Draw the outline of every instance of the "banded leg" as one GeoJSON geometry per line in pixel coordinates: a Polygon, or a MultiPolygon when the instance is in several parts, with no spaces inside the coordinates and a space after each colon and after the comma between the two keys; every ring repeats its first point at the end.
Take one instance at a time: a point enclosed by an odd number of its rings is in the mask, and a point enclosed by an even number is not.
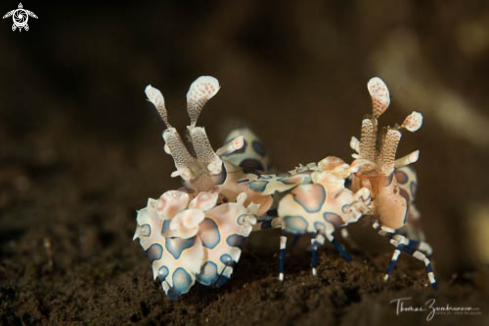
{"type": "Polygon", "coordinates": [[[433,269],[432,269],[430,260],[425,254],[420,251],[416,251],[411,255],[414,257],[419,260],[423,261],[425,265],[427,274],[429,279],[432,286],[435,290],[438,290],[438,287],[437,282],[434,275],[433,269]]]}
{"type": "Polygon", "coordinates": [[[432,254],[432,250],[430,245],[425,242],[418,241],[407,238],[399,234],[394,233],[390,241],[396,248],[391,259],[389,266],[386,273],[384,277],[384,281],[388,280],[394,268],[401,253],[400,249],[405,252],[410,254],[418,250],[423,252],[430,258],[432,254]],[[407,244],[400,244],[398,238],[399,237],[404,237],[403,241],[407,244]]]}
{"type": "Polygon", "coordinates": [[[388,280],[391,272],[393,270],[401,251],[406,253],[421,261],[425,264],[427,275],[432,286],[436,291],[438,288],[437,283],[433,272],[429,258],[422,252],[415,247],[422,244],[420,242],[416,245],[416,241],[412,241],[400,234],[396,234],[394,230],[381,225],[377,221],[373,226],[378,232],[381,235],[387,238],[392,245],[396,247],[390,263],[385,276],[384,275],[384,280],[388,280]]]}
{"type": "Polygon", "coordinates": [[[318,246],[316,238],[316,233],[312,233],[311,236],[311,241],[312,259],[312,275],[315,276],[317,275],[317,263],[318,259],[317,254],[317,250],[318,246]]]}
{"type": "Polygon", "coordinates": [[[430,282],[432,286],[435,290],[439,290],[437,284],[431,264],[430,259],[422,252],[409,246],[410,240],[404,236],[397,233],[390,241],[391,243],[404,252],[423,262],[425,265],[426,271],[430,282]]]}
{"type": "Polygon", "coordinates": [[[284,277],[285,261],[285,255],[287,239],[286,233],[283,229],[280,238],[280,254],[279,277],[279,281],[283,281],[284,277]]]}
{"type": "MultiPolygon", "coordinates": [[[[431,258],[433,254],[433,252],[432,248],[427,242],[415,240],[412,240],[408,238],[404,235],[405,238],[407,242],[406,246],[410,249],[414,250],[412,251],[418,250],[422,252],[429,258],[431,258]]],[[[396,237],[395,235],[394,238],[396,237]]]]}
{"type": "Polygon", "coordinates": [[[379,234],[386,238],[397,248],[397,243],[400,242],[400,237],[402,237],[403,246],[400,248],[395,250],[392,257],[384,279],[386,281],[389,279],[390,275],[394,268],[401,252],[399,251],[401,250],[410,254],[413,252],[418,250],[424,253],[428,258],[432,258],[433,251],[431,247],[428,243],[423,241],[411,240],[405,236],[398,234],[396,230],[382,226],[382,228],[378,222],[374,222],[373,227],[379,234]]]}
{"type": "Polygon", "coordinates": [[[385,275],[384,276],[384,281],[388,281],[389,278],[397,262],[399,255],[400,257],[401,252],[400,250],[396,248],[391,259],[390,263],[385,275]]]}
{"type": "Polygon", "coordinates": [[[352,262],[350,261],[352,260],[346,251],[337,241],[331,234],[326,234],[327,239],[332,243],[339,252],[344,259],[348,262],[352,262]]]}
{"type": "MultiPolygon", "coordinates": [[[[409,239],[410,237],[410,233],[407,229],[403,232],[399,232],[403,230],[402,229],[398,230],[389,229],[390,233],[395,234],[400,234],[404,236],[408,241],[407,246],[412,249],[415,250],[419,250],[426,254],[429,258],[431,258],[433,254],[433,250],[431,246],[426,242],[424,240],[424,236],[423,234],[422,238],[418,238],[418,240],[413,240],[409,239]]],[[[380,225],[377,221],[373,225],[374,229],[378,232],[381,230],[380,225]]],[[[391,236],[388,236],[389,240],[390,240],[391,236]]]]}
{"type": "Polygon", "coordinates": [[[423,241],[409,240],[410,242],[408,246],[413,249],[418,250],[426,254],[427,257],[431,259],[433,255],[433,250],[431,246],[426,242],[423,241]]]}
{"type": "MultiPolygon", "coordinates": [[[[371,226],[378,232],[378,234],[386,238],[390,241],[392,238],[396,233],[395,229],[391,229],[386,227],[381,227],[379,222],[373,222],[375,223],[371,226]]],[[[400,255],[401,251],[396,247],[393,254],[389,265],[385,275],[384,276],[384,281],[386,281],[390,278],[390,274],[391,274],[395,266],[400,255]]]]}

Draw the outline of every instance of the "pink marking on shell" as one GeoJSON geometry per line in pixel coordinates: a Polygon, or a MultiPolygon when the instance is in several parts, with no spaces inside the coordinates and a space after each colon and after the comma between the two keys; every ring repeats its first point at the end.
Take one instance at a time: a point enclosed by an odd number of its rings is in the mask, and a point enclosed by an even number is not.
{"type": "Polygon", "coordinates": [[[298,184],[302,182],[303,178],[303,177],[299,175],[295,175],[295,176],[286,177],[282,179],[284,181],[282,182],[293,184],[298,184]]]}
{"type": "Polygon", "coordinates": [[[324,218],[335,226],[335,228],[337,228],[343,225],[345,225],[345,221],[339,215],[335,213],[325,213],[324,216],[324,218]]]}
{"type": "Polygon", "coordinates": [[[258,194],[254,192],[250,189],[244,188],[243,191],[247,194],[247,198],[244,204],[244,205],[248,205],[252,203],[260,206],[259,207],[257,214],[259,216],[263,215],[269,210],[273,203],[273,197],[268,195],[265,196],[263,195],[258,194]]]}
{"type": "Polygon", "coordinates": [[[338,166],[339,166],[345,163],[343,160],[337,157],[333,156],[329,156],[323,159],[318,163],[318,167],[323,171],[327,171],[332,170],[338,166]]]}
{"type": "Polygon", "coordinates": [[[398,183],[402,184],[406,184],[407,183],[409,178],[408,177],[406,173],[402,171],[396,171],[394,175],[398,183]]]}
{"type": "Polygon", "coordinates": [[[206,211],[212,208],[216,205],[219,196],[218,192],[201,192],[189,203],[189,208],[194,209],[198,209],[204,211],[206,211]]]}
{"type": "Polygon", "coordinates": [[[196,209],[189,209],[181,212],[176,215],[172,220],[170,224],[170,230],[176,231],[176,235],[182,238],[186,239],[196,235],[198,231],[198,225],[204,220],[205,216],[204,212],[200,210],[196,209]]]}
{"type": "Polygon", "coordinates": [[[312,178],[314,183],[323,184],[321,185],[330,184],[338,181],[338,177],[331,173],[325,172],[316,172],[312,174],[312,178]]]}
{"type": "Polygon", "coordinates": [[[176,190],[171,190],[162,194],[158,200],[156,210],[159,217],[164,219],[168,219],[173,217],[180,212],[184,210],[187,206],[189,202],[190,198],[188,193],[176,190]]]}
{"type": "Polygon", "coordinates": [[[294,200],[298,203],[305,209],[309,212],[316,212],[320,210],[324,203],[326,194],[324,189],[321,185],[313,184],[306,184],[308,185],[303,185],[297,188],[292,191],[292,195],[294,196],[294,200]]]}
{"type": "Polygon", "coordinates": [[[187,228],[191,228],[195,227],[201,222],[202,222],[205,217],[205,215],[201,210],[193,209],[189,209],[185,211],[180,213],[182,216],[182,222],[183,226],[187,228]]]}

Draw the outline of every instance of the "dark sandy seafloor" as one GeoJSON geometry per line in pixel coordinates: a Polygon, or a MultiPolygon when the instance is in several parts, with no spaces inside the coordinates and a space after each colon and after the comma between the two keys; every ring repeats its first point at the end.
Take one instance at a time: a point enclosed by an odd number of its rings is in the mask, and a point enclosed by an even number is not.
{"type": "MultiPolygon", "coordinates": [[[[129,152],[120,151],[117,146],[97,144],[96,139],[77,139],[76,134],[66,135],[65,143],[77,143],[79,147],[58,147],[51,142],[49,132],[44,129],[35,137],[38,147],[23,141],[4,147],[9,158],[2,161],[0,172],[2,188],[0,230],[0,323],[8,325],[54,324],[115,325],[138,323],[145,325],[409,325],[425,322],[429,312],[406,312],[396,315],[396,306],[390,301],[400,298],[411,298],[405,305],[424,306],[427,300],[434,298],[437,306],[445,305],[481,308],[482,312],[472,316],[436,315],[430,323],[487,325],[487,290],[483,270],[439,279],[440,290],[436,292],[429,287],[423,264],[407,256],[401,257],[390,281],[384,284],[382,277],[390,258],[391,249],[374,232],[367,223],[359,223],[352,233],[371,233],[370,240],[385,245],[380,252],[352,248],[346,244],[353,258],[351,264],[344,261],[330,244],[320,249],[318,276],[313,278],[310,269],[310,254],[302,243],[289,252],[286,263],[286,277],[283,283],[277,281],[279,233],[275,230],[267,230],[258,235],[252,235],[245,244],[242,256],[231,279],[222,288],[208,288],[196,285],[176,302],[166,297],[158,283],[153,282],[149,263],[138,243],[132,241],[135,225],[135,208],[143,206],[147,196],[158,196],[160,185],[171,179],[164,175],[172,160],[160,151],[153,152],[150,146],[141,148],[129,146],[129,152]],[[140,189],[154,193],[146,195],[140,189]]],[[[436,252],[433,264],[436,272],[436,252]]]]}
{"type": "MultiPolygon", "coordinates": [[[[487,163],[489,159],[489,94],[489,1],[448,1],[376,0],[374,5],[367,1],[196,1],[119,3],[33,2],[24,5],[40,17],[29,21],[30,31],[11,32],[11,20],[2,20],[0,27],[0,325],[379,325],[489,325],[489,203],[487,163]],[[379,76],[386,82],[391,93],[391,106],[381,119],[382,125],[394,125],[415,109],[424,115],[423,128],[414,134],[404,132],[398,153],[401,157],[419,148],[421,155],[415,166],[419,180],[416,206],[421,212],[421,226],[434,250],[433,265],[440,290],[430,289],[423,263],[403,254],[388,283],[382,280],[394,248],[374,232],[367,220],[350,227],[353,244],[340,239],[354,260],[347,264],[330,244],[321,247],[317,278],[311,275],[307,236],[294,250],[289,245],[284,283],[278,281],[279,233],[275,229],[252,235],[245,243],[241,257],[230,280],[219,289],[196,285],[176,302],[166,297],[158,283],[154,282],[148,258],[133,237],[136,226],[136,210],[145,207],[148,197],[157,198],[166,190],[180,188],[180,181],[170,178],[174,162],[163,152],[162,122],[143,94],[148,83],[163,91],[172,124],[183,131],[189,119],[185,112],[185,94],[190,83],[202,74],[218,77],[222,88],[204,110],[198,124],[205,126],[215,150],[234,123],[248,123],[263,140],[273,164],[282,172],[333,154],[351,163],[349,144],[352,135],[359,136],[361,120],[371,109],[366,84],[370,77],[379,76]],[[397,313],[393,300],[406,298],[405,307],[421,308],[434,299],[436,307],[474,308],[473,314],[438,314],[428,323],[428,311],[397,313]]],[[[5,12],[19,5],[13,2],[0,8],[5,12]]]]}

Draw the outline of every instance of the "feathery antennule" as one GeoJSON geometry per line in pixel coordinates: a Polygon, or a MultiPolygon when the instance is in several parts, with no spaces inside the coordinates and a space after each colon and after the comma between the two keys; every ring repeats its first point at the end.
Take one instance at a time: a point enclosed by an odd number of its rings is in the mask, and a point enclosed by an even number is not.
{"type": "Polygon", "coordinates": [[[378,126],[377,125],[377,119],[363,119],[362,124],[361,137],[359,146],[360,150],[360,158],[369,160],[374,162],[376,154],[377,130],[378,126]]]}
{"type": "Polygon", "coordinates": [[[214,151],[209,141],[204,128],[202,127],[193,127],[189,126],[188,130],[192,144],[196,154],[198,162],[202,165],[212,174],[219,174],[222,169],[222,162],[218,155],[214,151]]]}
{"type": "Polygon", "coordinates": [[[411,132],[414,132],[420,129],[422,125],[423,121],[423,117],[421,113],[414,111],[409,115],[407,116],[401,125],[400,128],[404,128],[411,132]]]}
{"type": "Polygon", "coordinates": [[[177,171],[172,173],[172,177],[181,176],[185,180],[191,180],[194,176],[193,172],[191,171],[191,167],[198,165],[196,158],[191,155],[182,140],[175,128],[168,128],[163,134],[163,138],[166,144],[165,146],[168,147],[170,154],[173,158],[177,171]]]}
{"type": "Polygon", "coordinates": [[[381,170],[380,172],[385,175],[388,175],[393,172],[395,165],[395,159],[397,148],[401,138],[401,134],[398,130],[392,129],[388,129],[383,139],[383,140],[379,157],[380,168],[381,170]]]}
{"type": "Polygon", "coordinates": [[[148,85],[145,89],[145,93],[149,101],[154,105],[161,117],[165,124],[167,128],[171,128],[171,125],[169,124],[167,110],[166,110],[164,98],[162,94],[159,90],[155,88],[150,85],[148,85]]]}
{"type": "Polygon", "coordinates": [[[375,77],[370,79],[367,85],[368,90],[370,94],[372,102],[372,107],[373,117],[377,119],[385,112],[388,107],[390,103],[390,98],[389,91],[386,85],[383,80],[378,77],[375,77]]]}
{"type": "Polygon", "coordinates": [[[195,126],[199,116],[203,108],[209,99],[216,95],[220,88],[219,82],[216,78],[209,76],[201,76],[192,83],[187,94],[187,108],[188,114],[190,118],[191,127],[195,126]]]}

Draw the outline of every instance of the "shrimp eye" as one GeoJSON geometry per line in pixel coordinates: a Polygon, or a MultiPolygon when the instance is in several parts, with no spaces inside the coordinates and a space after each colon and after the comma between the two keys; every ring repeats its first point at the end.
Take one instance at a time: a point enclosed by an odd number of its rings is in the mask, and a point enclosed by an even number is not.
{"type": "Polygon", "coordinates": [[[227,172],[224,164],[223,162],[221,171],[219,174],[211,176],[212,180],[215,185],[220,185],[224,183],[227,177],[227,172]]]}

